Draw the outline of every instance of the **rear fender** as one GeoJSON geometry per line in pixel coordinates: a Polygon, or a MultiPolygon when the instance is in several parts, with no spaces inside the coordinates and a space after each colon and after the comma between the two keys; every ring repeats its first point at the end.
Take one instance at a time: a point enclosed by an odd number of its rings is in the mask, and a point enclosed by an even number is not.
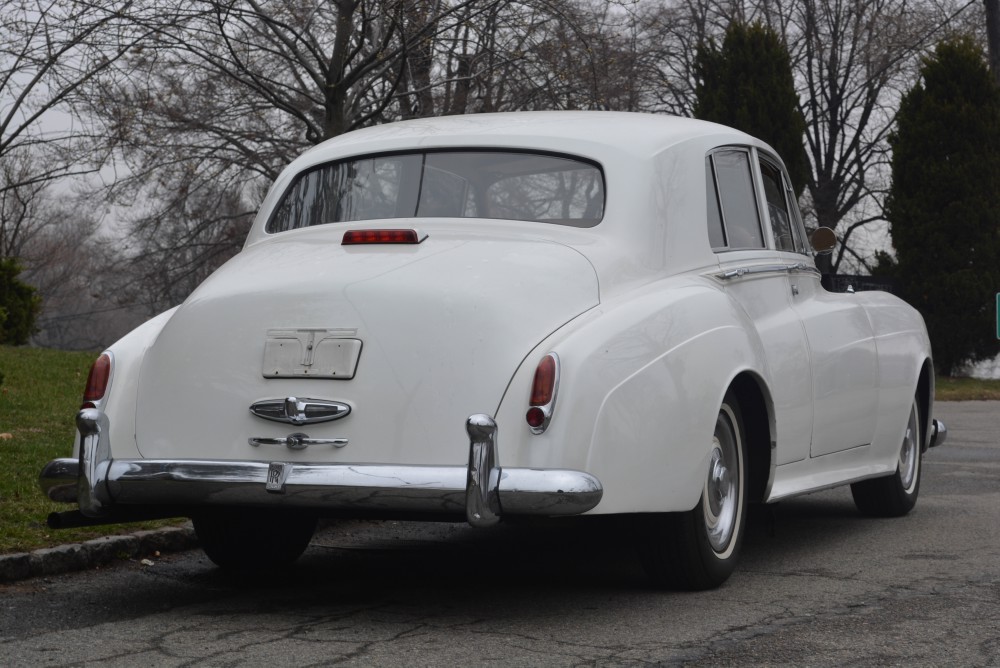
{"type": "Polygon", "coordinates": [[[718,408],[733,378],[746,370],[767,381],[763,349],[744,313],[709,279],[675,278],[645,288],[637,296],[600,306],[557,332],[529,355],[513,379],[498,413],[500,464],[543,468],[556,467],[583,470],[596,476],[605,488],[604,497],[594,513],[682,511],[695,507],[703,485],[718,408]],[[561,374],[557,403],[550,426],[542,435],[532,435],[524,419],[535,368],[543,355],[554,351],[560,356],[561,374]]]}
{"type": "MultiPolygon", "coordinates": [[[[124,336],[109,348],[113,360],[112,373],[106,396],[101,407],[109,422],[109,439],[112,449],[112,456],[116,458],[140,458],[135,439],[135,414],[137,382],[143,356],[177,308],[175,307],[151,319],[124,336]]],[[[78,432],[74,444],[73,457],[79,457],[80,436],[78,432]]]]}

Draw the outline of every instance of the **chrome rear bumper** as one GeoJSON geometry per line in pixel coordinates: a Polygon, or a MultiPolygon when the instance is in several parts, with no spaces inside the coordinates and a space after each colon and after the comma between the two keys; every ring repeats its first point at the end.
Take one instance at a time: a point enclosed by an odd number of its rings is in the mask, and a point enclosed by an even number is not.
{"type": "Polygon", "coordinates": [[[111,460],[106,417],[97,409],[83,409],[76,418],[81,435],[80,459],[57,459],[48,463],[40,475],[40,486],[52,501],[77,502],[83,515],[95,518],[114,514],[114,508],[171,506],[188,508],[209,505],[285,507],[332,511],[394,512],[463,515],[474,526],[488,526],[498,521],[501,515],[577,515],[596,507],[604,493],[600,481],[588,473],[572,470],[504,468],[497,465],[496,424],[488,415],[473,415],[466,424],[470,440],[469,466],[429,466],[370,464],[333,464],[268,461],[159,460],[111,460]]]}

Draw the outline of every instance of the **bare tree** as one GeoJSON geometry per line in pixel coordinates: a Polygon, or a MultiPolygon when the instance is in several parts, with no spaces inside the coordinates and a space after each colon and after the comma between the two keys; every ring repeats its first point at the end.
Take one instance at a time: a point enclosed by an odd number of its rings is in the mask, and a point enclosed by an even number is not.
{"type": "Polygon", "coordinates": [[[38,209],[43,199],[43,195],[48,188],[49,182],[34,178],[46,168],[37,164],[37,160],[25,147],[10,151],[0,159],[0,221],[0,258],[13,257],[22,257],[24,247],[45,223],[38,218],[38,209]]]}
{"type": "MultiPolygon", "coordinates": [[[[559,40],[559,32],[571,30],[577,15],[570,0],[275,0],[266,4],[253,0],[148,0],[161,9],[155,19],[137,11],[148,38],[88,84],[86,99],[116,157],[118,173],[108,192],[113,202],[130,205],[123,214],[131,223],[130,248],[136,269],[150,284],[146,300],[161,308],[184,296],[192,280],[233,253],[243,238],[233,230],[243,229],[268,187],[286,163],[310,146],[353,129],[383,121],[433,115],[553,107],[554,80],[539,46],[559,40]]],[[[579,62],[565,63],[575,78],[562,88],[573,88],[579,62]]]]}
{"type": "Polygon", "coordinates": [[[22,248],[20,255],[25,268],[22,274],[23,280],[35,287],[42,298],[42,309],[35,324],[38,330],[30,339],[34,345],[67,349],[94,350],[107,346],[143,320],[145,314],[122,298],[125,280],[122,271],[122,259],[118,249],[121,242],[98,235],[98,221],[93,216],[81,213],[74,200],[65,197],[57,199],[42,191],[34,215],[36,221],[41,221],[22,248]]]}
{"type": "Polygon", "coordinates": [[[984,0],[986,31],[988,47],[989,63],[990,69],[995,81],[1000,85],[1000,0],[984,0]]]}
{"type": "Polygon", "coordinates": [[[975,4],[972,0],[933,0],[925,2],[901,0],[686,0],[654,13],[650,26],[664,36],[659,41],[668,64],[662,66],[667,83],[664,107],[685,113],[690,110],[693,75],[689,59],[698,40],[718,38],[731,21],[762,22],[783,36],[792,57],[801,110],[808,124],[804,139],[812,168],[805,205],[813,224],[835,228],[842,243],[832,262],[835,272],[849,256],[854,264],[866,265],[867,259],[852,247],[852,236],[866,226],[883,220],[881,209],[888,173],[886,167],[887,140],[900,94],[915,76],[920,56],[975,4]]]}
{"type": "Polygon", "coordinates": [[[621,109],[691,114],[694,85],[692,65],[697,43],[721,35],[731,20],[762,21],[786,38],[797,75],[812,171],[805,204],[813,222],[837,228],[843,242],[834,266],[866,259],[852,247],[854,235],[879,218],[887,135],[898,95],[910,80],[918,55],[974,0],[681,0],[669,5],[598,0],[271,0],[137,0],[130,8],[131,34],[142,34],[86,84],[83,96],[119,169],[109,191],[113,202],[130,205],[124,215],[132,225],[128,250],[147,287],[138,300],[159,309],[183,297],[197,279],[238,249],[241,234],[266,189],[284,165],[309,146],[367,124],[421,116],[529,109],[621,109]]]}
{"type": "Polygon", "coordinates": [[[623,10],[617,3],[604,0],[592,0],[572,3],[560,8],[547,23],[544,30],[535,30],[531,53],[531,71],[514,80],[515,85],[531,95],[520,94],[513,97],[516,109],[600,109],[624,111],[640,111],[648,106],[645,92],[649,85],[646,69],[649,61],[644,59],[646,45],[640,27],[634,15],[623,10]],[[535,85],[543,80],[544,86],[535,85]]]}
{"type": "Polygon", "coordinates": [[[791,20],[801,31],[798,54],[799,69],[805,81],[801,103],[807,120],[807,147],[814,168],[809,190],[817,224],[837,229],[841,242],[832,264],[836,272],[847,254],[864,265],[865,259],[851,249],[850,238],[861,227],[885,219],[880,208],[871,215],[855,215],[868,198],[882,203],[887,185],[887,143],[902,87],[914,77],[920,55],[941,36],[958,13],[971,4],[942,6],[886,0],[857,0],[847,3],[824,0],[808,0],[791,20]]]}
{"type": "Polygon", "coordinates": [[[102,3],[85,0],[0,0],[0,255],[15,255],[30,233],[28,228],[34,222],[25,203],[35,200],[38,189],[55,180],[99,169],[99,161],[87,158],[75,150],[86,138],[82,127],[75,127],[73,134],[46,130],[45,121],[58,113],[73,113],[79,95],[87,84],[106,70],[142,37],[143,30],[136,30],[131,2],[102,3]]]}

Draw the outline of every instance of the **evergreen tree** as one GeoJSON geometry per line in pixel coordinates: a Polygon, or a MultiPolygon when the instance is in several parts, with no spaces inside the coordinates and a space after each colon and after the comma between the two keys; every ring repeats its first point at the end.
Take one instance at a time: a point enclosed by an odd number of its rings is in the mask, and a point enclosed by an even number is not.
{"type": "Polygon", "coordinates": [[[923,61],[920,81],[903,97],[890,141],[892,149],[892,185],[885,205],[897,261],[893,271],[903,297],[922,312],[928,327],[938,372],[951,375],[965,363],[994,356],[1000,349],[995,334],[994,294],[1000,287],[1000,92],[993,81],[981,50],[971,39],[962,38],[939,43],[933,55],[923,61]]]}
{"type": "Polygon", "coordinates": [[[17,279],[22,267],[12,258],[2,258],[0,262],[0,344],[19,345],[26,343],[35,329],[34,325],[41,307],[41,300],[34,288],[17,279]]]}
{"type": "Polygon", "coordinates": [[[800,195],[811,176],[803,142],[805,123],[799,110],[788,51],[778,34],[764,25],[733,22],[727,28],[721,48],[710,42],[699,46],[695,61],[696,89],[694,117],[727,125],[748,133],[770,144],[784,161],[796,193],[800,195]]]}

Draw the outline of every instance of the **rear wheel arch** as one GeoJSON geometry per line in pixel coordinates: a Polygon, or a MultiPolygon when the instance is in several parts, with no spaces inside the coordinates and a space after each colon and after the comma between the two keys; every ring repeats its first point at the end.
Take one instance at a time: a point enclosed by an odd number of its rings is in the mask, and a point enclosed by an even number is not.
{"type": "Polygon", "coordinates": [[[712,437],[709,442],[711,459],[702,479],[703,487],[697,506],[686,512],[651,513],[637,516],[634,523],[642,563],[652,582],[658,586],[694,590],[710,589],[721,585],[736,568],[745,532],[748,502],[756,500],[752,495],[754,487],[765,488],[770,472],[770,412],[765,388],[755,376],[739,376],[728,386],[716,413],[712,437]],[[747,424],[753,424],[753,434],[747,424]]]}
{"type": "Polygon", "coordinates": [[[931,413],[934,397],[934,373],[932,361],[925,359],[920,372],[917,386],[916,397],[921,417],[920,425],[921,431],[920,437],[921,447],[921,452],[925,452],[929,445],[929,437],[932,417],[931,413]]]}
{"type": "Polygon", "coordinates": [[[771,399],[762,378],[750,372],[743,372],[735,377],[731,383],[728,391],[736,398],[739,404],[746,433],[748,496],[748,502],[761,502],[765,500],[770,484],[773,472],[774,419],[771,399]]]}

